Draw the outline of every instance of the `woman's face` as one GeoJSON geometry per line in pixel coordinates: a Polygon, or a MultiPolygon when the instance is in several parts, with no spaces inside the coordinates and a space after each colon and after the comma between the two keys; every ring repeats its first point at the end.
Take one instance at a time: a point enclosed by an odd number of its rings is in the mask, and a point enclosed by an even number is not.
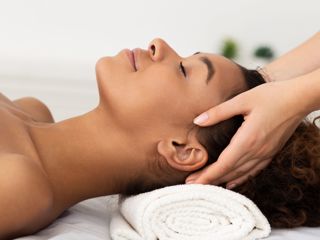
{"type": "Polygon", "coordinates": [[[235,63],[219,55],[204,53],[198,53],[185,58],[180,56],[162,39],[155,39],[149,45],[148,51],[138,48],[131,51],[125,49],[121,51],[114,57],[103,57],[96,63],[96,71],[100,97],[99,106],[106,111],[121,128],[131,133],[138,132],[153,135],[165,135],[181,129],[186,129],[192,127],[192,119],[202,112],[222,102],[235,93],[245,89],[245,84],[239,68],[235,63]],[[133,51],[134,62],[130,62],[130,55],[133,51]]]}

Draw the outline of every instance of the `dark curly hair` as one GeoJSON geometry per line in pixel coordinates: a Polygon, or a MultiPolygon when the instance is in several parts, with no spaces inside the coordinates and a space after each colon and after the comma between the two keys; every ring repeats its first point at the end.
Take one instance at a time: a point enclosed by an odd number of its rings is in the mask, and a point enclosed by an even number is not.
{"type": "Polygon", "coordinates": [[[268,219],[272,227],[279,228],[291,228],[301,226],[315,227],[320,225],[320,144],[320,140],[319,129],[315,124],[305,121],[299,125],[293,135],[282,149],[274,158],[269,166],[264,169],[258,176],[251,178],[244,184],[234,189],[236,191],[246,196],[256,203],[260,209],[268,219]]]}
{"type": "MultiPolygon", "coordinates": [[[[283,147],[274,157],[270,164],[255,177],[250,177],[248,181],[233,190],[246,196],[256,203],[274,228],[291,228],[301,226],[320,226],[320,135],[319,128],[315,125],[316,118],[313,123],[306,120],[302,121],[293,134],[283,147]]],[[[236,116],[232,118],[212,126],[205,128],[200,128],[198,134],[199,140],[206,148],[209,155],[209,159],[206,165],[213,163],[219,156],[223,150],[229,143],[232,137],[243,122],[242,116],[236,116]]],[[[264,83],[263,77],[255,70],[250,70],[240,67],[245,78],[249,89],[264,83]]]]}
{"type": "MultiPolygon", "coordinates": [[[[303,120],[281,150],[276,154],[270,164],[255,177],[249,177],[248,181],[232,190],[244,195],[253,201],[260,209],[269,221],[272,227],[277,228],[291,228],[301,226],[309,226],[311,227],[320,226],[320,132],[315,122],[311,122],[303,120]]],[[[185,179],[190,173],[178,171],[169,167],[159,159],[153,159],[149,162],[151,177],[142,176],[138,176],[124,188],[120,199],[132,195],[153,190],[162,187],[184,183],[185,179]]],[[[212,126],[200,128],[197,136],[200,142],[206,149],[208,153],[208,160],[206,164],[203,168],[213,163],[228,144],[233,136],[244,120],[242,116],[236,116],[212,126]]],[[[265,83],[263,78],[257,70],[249,70],[239,66],[249,89],[265,83]]]]}

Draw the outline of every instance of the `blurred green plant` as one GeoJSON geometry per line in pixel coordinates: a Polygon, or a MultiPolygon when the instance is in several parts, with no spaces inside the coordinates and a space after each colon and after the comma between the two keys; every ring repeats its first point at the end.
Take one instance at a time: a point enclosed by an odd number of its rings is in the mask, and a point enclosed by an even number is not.
{"type": "Polygon", "coordinates": [[[270,60],[274,58],[274,52],[271,47],[267,46],[260,46],[256,48],[254,52],[254,56],[258,58],[267,59],[265,60],[270,60]]]}
{"type": "Polygon", "coordinates": [[[232,59],[236,59],[234,58],[238,57],[238,45],[234,39],[228,38],[223,41],[221,49],[221,55],[222,55],[227,58],[232,59]]]}

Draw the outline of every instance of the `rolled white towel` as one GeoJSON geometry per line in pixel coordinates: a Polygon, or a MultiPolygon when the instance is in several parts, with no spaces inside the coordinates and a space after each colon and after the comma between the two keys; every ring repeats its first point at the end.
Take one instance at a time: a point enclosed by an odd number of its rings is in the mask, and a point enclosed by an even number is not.
{"type": "Polygon", "coordinates": [[[199,240],[220,240],[218,239],[229,240],[243,239],[247,240],[256,239],[267,237],[271,231],[270,226],[266,218],[251,200],[240,194],[218,186],[197,184],[186,184],[166,187],[149,192],[129,197],[120,203],[119,211],[114,212],[110,224],[110,233],[113,240],[199,240]]]}

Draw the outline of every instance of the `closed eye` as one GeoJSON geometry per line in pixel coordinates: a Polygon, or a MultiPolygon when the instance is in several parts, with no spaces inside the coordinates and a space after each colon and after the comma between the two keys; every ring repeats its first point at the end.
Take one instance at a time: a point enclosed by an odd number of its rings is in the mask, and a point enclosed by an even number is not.
{"type": "Polygon", "coordinates": [[[180,63],[180,70],[184,76],[185,77],[187,77],[185,69],[182,63],[182,60],[180,63]]]}

